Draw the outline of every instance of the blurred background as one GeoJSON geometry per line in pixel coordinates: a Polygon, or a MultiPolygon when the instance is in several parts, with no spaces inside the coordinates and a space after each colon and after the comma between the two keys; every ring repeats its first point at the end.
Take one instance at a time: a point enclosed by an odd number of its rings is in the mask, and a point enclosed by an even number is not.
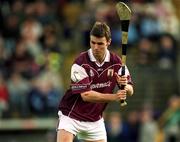
{"type": "MultiPolygon", "coordinates": [[[[121,24],[114,7],[118,0],[1,0],[0,3],[0,142],[56,142],[57,109],[59,101],[68,87],[70,80],[70,68],[74,58],[82,51],[89,49],[89,32],[95,21],[106,21],[110,26],[112,33],[112,43],[110,50],[120,55],[121,35],[121,24]]],[[[130,7],[133,13],[130,24],[128,39],[127,64],[133,78],[135,92],[134,96],[127,98],[128,106],[122,108],[118,103],[110,103],[104,114],[105,121],[107,128],[108,142],[180,142],[180,0],[124,0],[130,7]]]]}

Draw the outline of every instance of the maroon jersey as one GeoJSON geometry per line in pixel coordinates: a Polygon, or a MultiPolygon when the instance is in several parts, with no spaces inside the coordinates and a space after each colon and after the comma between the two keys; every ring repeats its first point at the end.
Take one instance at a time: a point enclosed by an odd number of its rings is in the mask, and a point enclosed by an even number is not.
{"type": "MultiPolygon", "coordinates": [[[[102,64],[98,64],[92,53],[92,52],[91,48],[86,52],[84,52],[79,55],[76,59],[72,66],[71,71],[71,84],[70,89],[67,90],[61,101],[59,106],[59,110],[62,111],[63,114],[80,121],[95,121],[99,120],[102,116],[102,112],[103,112],[107,104],[108,103],[100,103],[84,102],[81,97],[80,93],[82,93],[86,91],[92,90],[103,93],[113,93],[113,91],[116,85],[116,78],[114,73],[117,72],[120,76],[121,70],[121,60],[116,54],[112,53],[107,50],[106,52],[106,56],[104,61],[102,64]]],[[[128,83],[132,84],[131,77],[127,68],[126,66],[126,74],[128,77],[128,83]]]]}

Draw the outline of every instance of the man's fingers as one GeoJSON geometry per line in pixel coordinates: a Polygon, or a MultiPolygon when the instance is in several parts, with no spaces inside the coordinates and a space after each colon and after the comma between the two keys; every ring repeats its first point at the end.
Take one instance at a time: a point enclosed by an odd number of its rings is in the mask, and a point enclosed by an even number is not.
{"type": "Polygon", "coordinates": [[[117,92],[118,96],[118,100],[125,100],[126,99],[126,95],[127,91],[125,90],[120,90],[117,92]]]}
{"type": "Polygon", "coordinates": [[[123,97],[119,100],[126,100],[126,95],[125,97],[123,97]]]}
{"type": "Polygon", "coordinates": [[[118,83],[123,85],[127,84],[128,80],[127,82],[127,76],[126,75],[122,76],[119,76],[116,72],[115,74],[116,78],[118,83]]]}
{"type": "Polygon", "coordinates": [[[120,76],[115,72],[116,79],[119,80],[120,78],[120,76]]]}
{"type": "Polygon", "coordinates": [[[122,95],[120,98],[120,100],[125,100],[126,99],[126,95],[122,95]]]}

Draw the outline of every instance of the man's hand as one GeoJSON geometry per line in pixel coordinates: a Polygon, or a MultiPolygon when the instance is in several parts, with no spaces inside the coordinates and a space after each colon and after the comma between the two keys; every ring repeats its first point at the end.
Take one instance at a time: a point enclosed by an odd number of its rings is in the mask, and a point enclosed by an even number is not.
{"type": "Polygon", "coordinates": [[[119,86],[123,85],[126,86],[128,82],[127,76],[126,75],[122,76],[120,76],[116,73],[115,72],[116,79],[119,86]]]}
{"type": "Polygon", "coordinates": [[[116,99],[115,97],[116,101],[125,100],[126,98],[127,91],[125,90],[118,90],[116,93],[116,99]]]}
{"type": "Polygon", "coordinates": [[[124,89],[129,96],[132,96],[134,91],[133,90],[133,86],[130,84],[128,84],[128,80],[126,75],[122,76],[121,76],[116,73],[115,72],[116,79],[119,86],[124,85],[125,86],[124,89]]]}

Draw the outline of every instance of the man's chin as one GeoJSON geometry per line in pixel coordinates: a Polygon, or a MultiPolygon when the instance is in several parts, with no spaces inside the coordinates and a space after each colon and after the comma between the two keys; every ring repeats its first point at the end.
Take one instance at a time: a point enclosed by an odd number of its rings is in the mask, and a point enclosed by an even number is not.
{"type": "Polygon", "coordinates": [[[100,55],[96,54],[93,56],[97,59],[101,58],[100,57],[100,55]]]}

